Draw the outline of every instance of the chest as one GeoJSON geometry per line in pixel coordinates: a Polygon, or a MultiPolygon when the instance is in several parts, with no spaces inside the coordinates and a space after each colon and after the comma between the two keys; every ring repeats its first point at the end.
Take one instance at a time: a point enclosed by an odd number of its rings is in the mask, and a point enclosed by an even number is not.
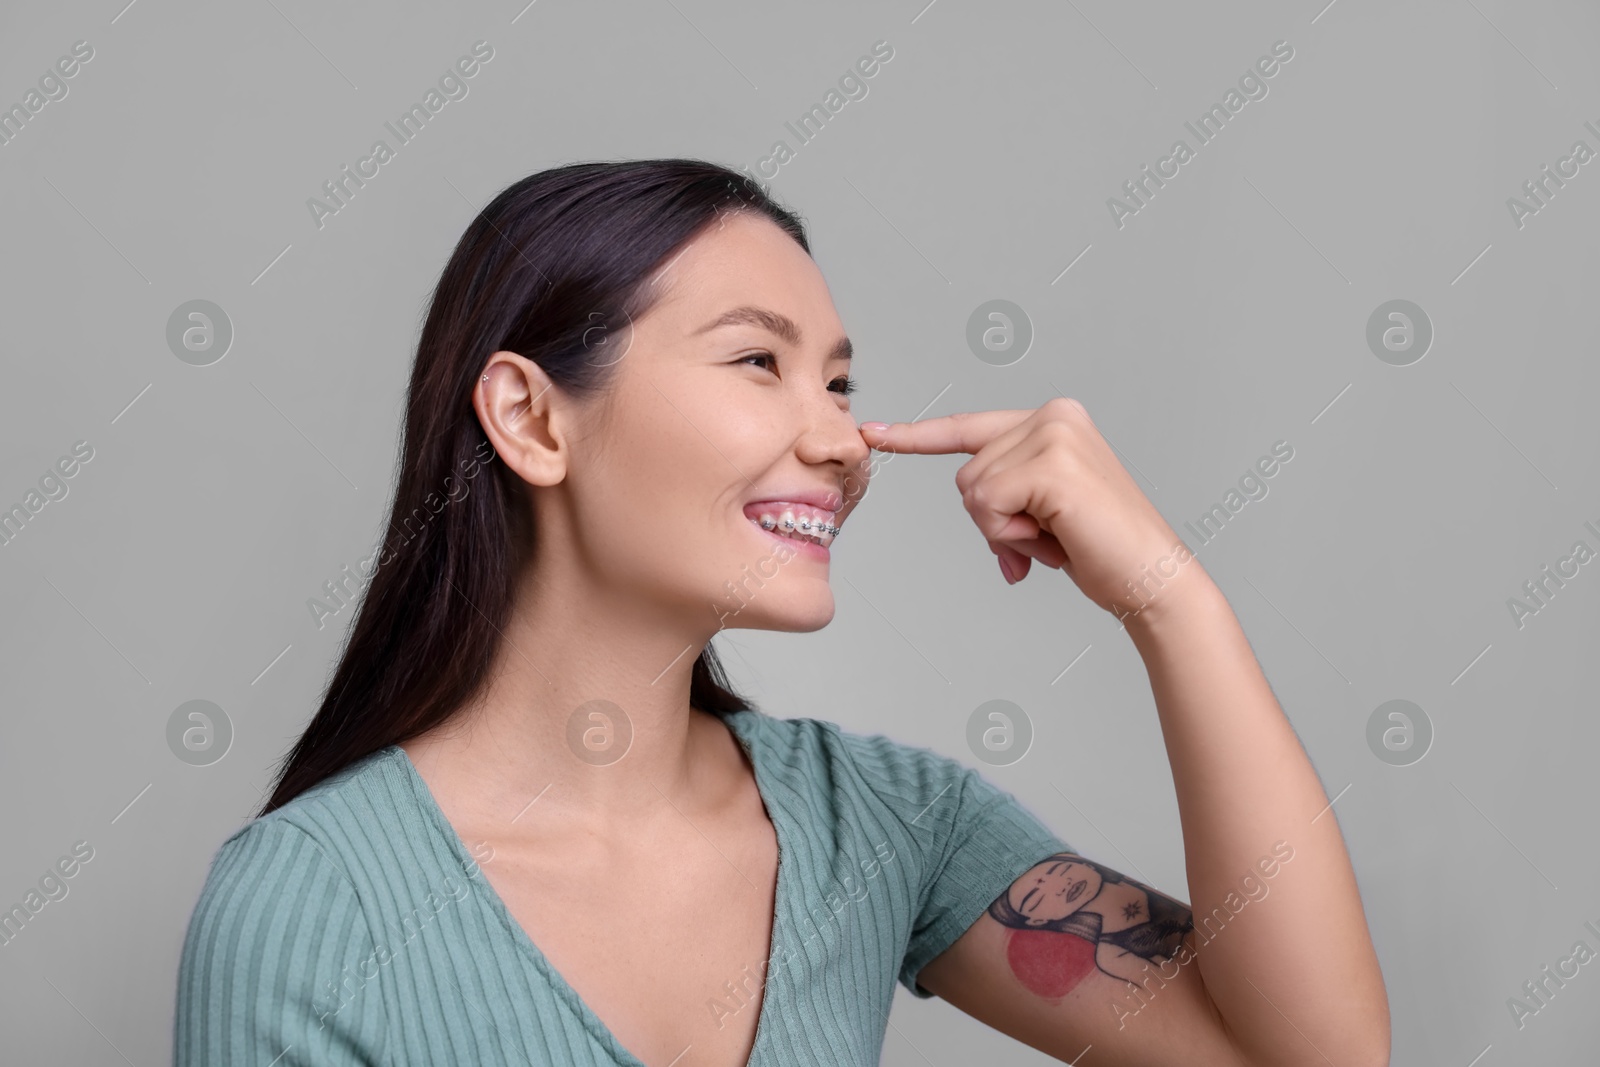
{"type": "Polygon", "coordinates": [[[647,849],[618,854],[501,844],[480,868],[511,916],[558,974],[617,1041],[642,1062],[680,1067],[744,1067],[752,1051],[763,998],[777,887],[778,849],[772,825],[764,821],[731,834],[674,836],[647,849]]]}

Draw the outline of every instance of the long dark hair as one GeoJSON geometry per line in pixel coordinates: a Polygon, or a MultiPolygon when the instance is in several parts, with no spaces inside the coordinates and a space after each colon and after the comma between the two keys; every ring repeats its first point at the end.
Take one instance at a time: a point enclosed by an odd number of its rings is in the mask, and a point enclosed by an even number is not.
{"type": "MultiPolygon", "coordinates": [[[[500,192],[470,223],[441,274],[421,333],[408,389],[398,477],[386,537],[371,575],[363,560],[360,606],[320,707],[279,768],[275,789],[258,814],[268,814],[324,779],[381,748],[419,736],[466,706],[485,682],[511,607],[515,578],[532,545],[531,505],[525,482],[495,459],[470,399],[477,377],[493,351],[512,350],[540,366],[557,387],[582,400],[609,385],[621,335],[659,299],[651,272],[725,212],[752,212],[772,220],[811,254],[802,219],[773,200],[753,177],[694,158],[575,163],[530,175],[500,192]]],[[[717,715],[753,706],[733,690],[709,643],[693,665],[690,704],[717,715]]]]}

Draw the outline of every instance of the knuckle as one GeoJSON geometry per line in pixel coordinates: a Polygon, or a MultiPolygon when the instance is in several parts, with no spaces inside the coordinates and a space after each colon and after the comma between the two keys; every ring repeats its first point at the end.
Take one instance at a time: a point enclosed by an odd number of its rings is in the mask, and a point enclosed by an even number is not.
{"type": "Polygon", "coordinates": [[[1073,440],[1075,436],[1075,430],[1070,421],[1064,419],[1045,422],[1039,428],[1038,432],[1048,443],[1060,446],[1064,446],[1073,440]]]}
{"type": "Polygon", "coordinates": [[[1047,416],[1046,422],[1092,422],[1085,406],[1078,399],[1062,396],[1057,396],[1046,402],[1041,409],[1047,416]]]}

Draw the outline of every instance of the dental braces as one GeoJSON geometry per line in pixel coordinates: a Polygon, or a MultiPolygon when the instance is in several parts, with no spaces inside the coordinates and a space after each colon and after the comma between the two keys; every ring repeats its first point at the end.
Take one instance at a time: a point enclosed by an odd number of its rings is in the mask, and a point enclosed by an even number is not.
{"type": "MultiPolygon", "coordinates": [[[[805,520],[786,520],[781,522],[775,519],[770,522],[763,520],[757,520],[762,527],[770,531],[781,525],[788,531],[793,532],[797,527],[804,532],[812,532],[813,524],[805,520]]],[[[826,532],[837,537],[841,528],[820,522],[814,524],[817,532],[826,532]]]]}

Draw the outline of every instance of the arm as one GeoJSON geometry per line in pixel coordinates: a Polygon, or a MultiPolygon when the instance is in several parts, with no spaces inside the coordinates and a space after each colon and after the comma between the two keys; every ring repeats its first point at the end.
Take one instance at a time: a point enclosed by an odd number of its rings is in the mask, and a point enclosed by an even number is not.
{"type": "MultiPolygon", "coordinates": [[[[1173,774],[1198,927],[1185,935],[1190,962],[1126,1028],[1113,1021],[1114,999],[1131,988],[1097,963],[1069,992],[1043,997],[1017,978],[1018,942],[1056,938],[1057,947],[1035,950],[1065,958],[1075,933],[1009,929],[988,914],[923,970],[925,987],[1011,1035],[1068,1060],[1093,1041],[1083,1066],[1170,1063],[1369,1067],[1388,1063],[1390,1031],[1385,991],[1347,853],[1327,796],[1263,675],[1238,621],[1218,588],[1126,472],[1079,402],[1060,396],[1034,410],[964,413],[911,423],[862,425],[870,445],[884,451],[972,455],[955,477],[964,504],[1012,583],[1026,576],[1032,561],[1063,570],[1090,600],[1121,618],[1147,669],[1173,774]]],[[[1093,958],[1125,964],[1105,952],[1101,931],[1093,958]]]]}
{"type": "Polygon", "coordinates": [[[1273,880],[1271,896],[1250,919],[1201,951],[1198,966],[1219,1010],[1247,1053],[1258,1062],[1369,1065],[1388,1064],[1390,1023],[1385,989],[1353,871],[1334,812],[1314,768],[1274,697],[1232,608],[1207,574],[1196,566],[1181,575],[1172,596],[1129,618],[1128,629],[1150,679],[1177,791],[1190,889],[1203,914],[1222,904],[1267,848],[1284,840],[1294,855],[1273,880]]]}
{"type": "Polygon", "coordinates": [[[1017,879],[952,946],[921,969],[918,984],[986,1024],[1057,1059],[1086,1067],[1164,1067],[1177,1063],[1208,1067],[1250,1067],[1210,998],[1196,964],[1199,945],[1188,906],[1076,853],[1060,852],[1047,857],[1017,879]],[[1099,922],[1080,913],[1066,923],[1036,927],[1027,907],[1039,878],[1064,861],[1098,872],[1104,881],[1119,880],[1167,903],[1182,930],[1169,954],[1151,950],[1131,951],[1099,938],[1099,922]]]}
{"type": "Polygon", "coordinates": [[[1321,814],[1329,799],[1264,679],[1233,612],[1209,577],[1192,564],[1164,596],[1126,622],[1152,683],[1178,796],[1190,888],[1198,905],[1198,929],[1188,906],[1082,857],[1071,857],[1181,908],[1191,924],[1173,958],[1140,957],[1103,940],[1093,945],[1078,934],[1027,928],[1002,901],[1023,901],[1040,867],[1026,874],[950,948],[921,971],[920,984],[969,1014],[1052,1056],[1084,1066],[1161,1064],[1377,1067],[1388,1064],[1390,1029],[1385,992],[1346,850],[1331,811],[1321,814]]]}

